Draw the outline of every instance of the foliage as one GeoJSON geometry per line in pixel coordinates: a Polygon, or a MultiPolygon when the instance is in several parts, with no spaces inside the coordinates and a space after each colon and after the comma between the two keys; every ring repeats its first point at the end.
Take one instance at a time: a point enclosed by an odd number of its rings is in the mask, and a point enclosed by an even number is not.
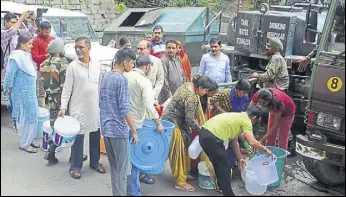
{"type": "Polygon", "coordinates": [[[120,15],[124,13],[128,8],[125,4],[124,2],[119,2],[116,0],[114,0],[115,5],[115,9],[116,13],[120,15]]]}

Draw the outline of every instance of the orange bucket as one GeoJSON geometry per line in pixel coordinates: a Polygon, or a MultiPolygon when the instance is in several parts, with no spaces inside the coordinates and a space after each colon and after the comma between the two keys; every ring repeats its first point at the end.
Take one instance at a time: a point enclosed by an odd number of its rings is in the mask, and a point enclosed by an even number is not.
{"type": "Polygon", "coordinates": [[[104,142],[104,138],[105,137],[101,136],[100,141],[100,152],[106,154],[106,150],[104,142]]]}

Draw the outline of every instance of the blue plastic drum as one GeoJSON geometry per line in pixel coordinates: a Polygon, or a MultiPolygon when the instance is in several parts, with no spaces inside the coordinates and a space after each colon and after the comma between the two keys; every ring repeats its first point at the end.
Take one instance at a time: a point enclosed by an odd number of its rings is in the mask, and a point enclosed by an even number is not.
{"type": "MultiPolygon", "coordinates": [[[[174,123],[164,120],[161,120],[161,122],[165,130],[164,131],[169,138],[170,139],[171,135],[172,137],[173,131],[175,127],[174,123]]],[[[144,120],[143,127],[151,127],[156,128],[156,124],[155,124],[154,120],[144,120]]]]}
{"type": "MultiPolygon", "coordinates": [[[[162,167],[162,164],[166,162],[168,156],[169,150],[169,144],[166,133],[159,133],[156,128],[148,127],[144,127],[137,130],[137,134],[139,139],[139,143],[135,146],[131,144],[129,145],[130,153],[130,159],[131,163],[139,169],[149,171],[162,167]]],[[[158,174],[162,173],[163,169],[162,171],[156,173],[158,174]]],[[[132,140],[130,136],[130,141],[132,140]]]]}

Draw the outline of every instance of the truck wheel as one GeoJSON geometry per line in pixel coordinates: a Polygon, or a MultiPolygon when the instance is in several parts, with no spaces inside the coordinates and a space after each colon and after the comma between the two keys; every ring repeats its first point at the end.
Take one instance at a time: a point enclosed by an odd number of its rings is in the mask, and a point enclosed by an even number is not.
{"type": "Polygon", "coordinates": [[[345,183],[345,177],[341,175],[340,167],[330,164],[316,160],[307,157],[303,157],[303,162],[308,172],[320,182],[325,185],[332,186],[341,184],[345,183]]]}

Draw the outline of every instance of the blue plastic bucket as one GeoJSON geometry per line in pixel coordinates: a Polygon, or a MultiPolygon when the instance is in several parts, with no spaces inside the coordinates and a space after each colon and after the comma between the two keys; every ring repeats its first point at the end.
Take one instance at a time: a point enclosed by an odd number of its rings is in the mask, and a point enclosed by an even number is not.
{"type": "MultiPolygon", "coordinates": [[[[279,178],[280,179],[276,182],[272,184],[268,185],[268,187],[276,187],[280,186],[282,178],[285,165],[287,156],[288,155],[288,151],[285,150],[278,147],[268,146],[267,147],[272,153],[276,155],[277,159],[276,164],[277,171],[279,178]]],[[[258,153],[256,153],[260,155],[265,153],[262,152],[262,151],[258,151],[258,153]]]]}
{"type": "Polygon", "coordinates": [[[50,113],[48,109],[39,107],[38,121],[37,130],[36,138],[42,138],[43,134],[42,128],[43,126],[43,122],[50,119],[49,118],[50,113]]]}

